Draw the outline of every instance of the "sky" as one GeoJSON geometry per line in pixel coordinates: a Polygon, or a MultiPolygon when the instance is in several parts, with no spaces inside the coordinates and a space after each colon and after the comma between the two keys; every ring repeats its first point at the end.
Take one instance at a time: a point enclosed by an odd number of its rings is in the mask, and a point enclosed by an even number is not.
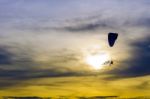
{"type": "Polygon", "coordinates": [[[150,92],[150,61],[149,63],[150,55],[150,28],[150,0],[74,0],[4,0],[0,0],[0,97],[7,97],[11,96],[15,99],[15,97],[31,97],[35,96],[40,97],[78,97],[82,98],[87,97],[106,96],[129,97],[141,97],[145,96],[148,97],[150,92]],[[107,37],[109,32],[115,32],[119,34],[114,46],[110,47],[108,44],[107,37]],[[114,64],[108,63],[113,60],[114,64]]]}

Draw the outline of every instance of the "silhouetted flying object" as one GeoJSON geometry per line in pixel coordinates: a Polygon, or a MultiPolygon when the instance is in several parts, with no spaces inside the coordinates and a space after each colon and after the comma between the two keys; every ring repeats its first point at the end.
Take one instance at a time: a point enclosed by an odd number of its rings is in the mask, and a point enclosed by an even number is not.
{"type": "Polygon", "coordinates": [[[118,36],[118,33],[114,33],[110,32],[109,34],[108,32],[108,42],[110,47],[113,47],[118,36]]]}
{"type": "MultiPolygon", "coordinates": [[[[110,47],[113,47],[118,36],[118,33],[114,33],[110,32],[109,34],[108,32],[108,42],[110,47]]],[[[110,65],[114,63],[111,59],[110,64],[110,65]]]]}

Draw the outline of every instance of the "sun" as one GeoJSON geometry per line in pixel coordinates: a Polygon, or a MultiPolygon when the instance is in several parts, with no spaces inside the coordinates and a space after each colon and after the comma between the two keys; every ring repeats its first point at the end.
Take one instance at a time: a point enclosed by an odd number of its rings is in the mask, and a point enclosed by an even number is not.
{"type": "Polygon", "coordinates": [[[96,53],[98,54],[90,55],[86,56],[86,59],[85,60],[88,65],[93,66],[91,67],[97,70],[101,69],[106,65],[104,64],[110,60],[110,58],[109,54],[105,53],[96,53]]]}

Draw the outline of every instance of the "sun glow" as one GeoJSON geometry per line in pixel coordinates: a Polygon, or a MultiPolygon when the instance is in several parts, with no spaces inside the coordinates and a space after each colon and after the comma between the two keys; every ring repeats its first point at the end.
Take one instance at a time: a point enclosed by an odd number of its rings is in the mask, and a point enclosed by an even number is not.
{"type": "Polygon", "coordinates": [[[105,66],[105,62],[106,64],[110,59],[110,58],[109,54],[105,53],[98,53],[100,54],[88,55],[86,58],[86,63],[90,65],[91,66],[93,66],[91,67],[97,70],[97,69],[101,69],[105,66]]]}

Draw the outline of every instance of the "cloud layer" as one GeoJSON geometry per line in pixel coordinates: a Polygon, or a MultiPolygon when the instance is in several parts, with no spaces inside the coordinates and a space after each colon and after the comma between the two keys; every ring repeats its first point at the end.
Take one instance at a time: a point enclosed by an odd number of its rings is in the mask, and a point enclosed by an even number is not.
{"type": "MultiPolygon", "coordinates": [[[[63,79],[61,84],[68,84],[66,78],[73,77],[77,77],[70,80],[74,85],[81,82],[77,82],[73,83],[75,79],[82,77],[87,77],[92,80],[87,82],[89,87],[94,80],[91,76],[102,76],[99,81],[96,77],[97,82],[105,81],[110,84],[107,85],[118,93],[122,90],[131,87],[140,93],[139,90],[140,88],[147,91],[149,87],[149,80],[142,80],[141,82],[135,81],[130,81],[137,85],[122,85],[120,83],[123,83],[122,78],[127,79],[138,77],[144,77],[150,75],[150,64],[149,60],[150,56],[149,54],[150,46],[150,35],[149,31],[150,21],[150,5],[150,0],[113,0],[109,1],[103,0],[87,0],[87,2],[80,0],[64,0],[60,1],[56,0],[37,0],[36,2],[33,0],[27,1],[23,0],[17,1],[19,0],[1,0],[0,3],[0,69],[0,84],[1,90],[6,89],[13,88],[23,84],[28,86],[33,85],[33,82],[28,84],[29,81],[40,79],[41,83],[34,86],[39,86],[40,84],[44,86],[50,85],[43,83],[41,79],[54,79],[63,79]],[[90,67],[84,60],[87,54],[94,52],[104,52],[102,51],[110,52],[114,61],[114,65],[109,67],[109,69],[105,71],[92,71],[90,67]],[[119,32],[119,36],[116,46],[110,50],[107,44],[107,32],[119,32]],[[117,89],[118,86],[111,81],[115,80],[117,84],[120,84],[122,89],[117,89]],[[94,45],[100,46],[100,49],[94,49],[94,45]]],[[[101,85],[98,83],[93,87],[94,90],[100,86],[104,86],[105,83],[101,85]]],[[[86,80],[83,84],[83,82],[79,86],[85,90],[86,88],[80,86],[86,85],[86,80]]],[[[57,86],[57,81],[55,86],[55,82],[51,84],[52,88],[57,86]]],[[[68,86],[65,86],[64,90],[68,88],[68,86]]],[[[133,90],[129,88],[131,91],[133,90]]],[[[111,89],[108,91],[112,91],[111,89]]]]}

